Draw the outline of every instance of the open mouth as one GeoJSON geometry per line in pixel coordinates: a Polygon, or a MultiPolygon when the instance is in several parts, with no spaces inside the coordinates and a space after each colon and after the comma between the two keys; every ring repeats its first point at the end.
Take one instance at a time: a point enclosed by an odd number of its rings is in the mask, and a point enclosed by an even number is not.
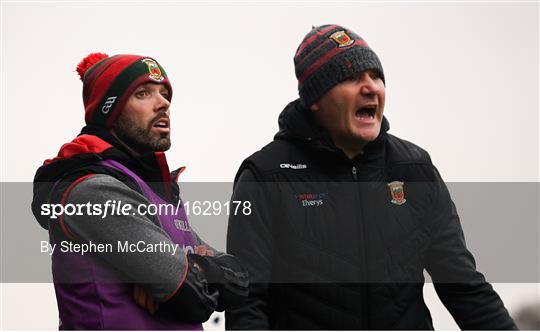
{"type": "Polygon", "coordinates": [[[366,105],[358,109],[355,114],[356,117],[362,119],[372,119],[374,118],[377,111],[377,105],[373,104],[374,105],[366,105]]]}
{"type": "Polygon", "coordinates": [[[160,118],[154,122],[153,127],[168,129],[169,127],[169,119],[167,118],[160,118]]]}

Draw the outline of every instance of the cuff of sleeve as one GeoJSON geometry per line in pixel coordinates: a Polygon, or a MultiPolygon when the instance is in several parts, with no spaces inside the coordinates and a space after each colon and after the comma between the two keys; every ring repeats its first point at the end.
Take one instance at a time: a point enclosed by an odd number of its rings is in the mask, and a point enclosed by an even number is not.
{"type": "Polygon", "coordinates": [[[222,268],[216,263],[212,257],[208,256],[203,256],[195,254],[190,254],[187,256],[191,259],[201,267],[202,271],[206,278],[209,283],[218,283],[223,282],[224,273],[222,268]]]}

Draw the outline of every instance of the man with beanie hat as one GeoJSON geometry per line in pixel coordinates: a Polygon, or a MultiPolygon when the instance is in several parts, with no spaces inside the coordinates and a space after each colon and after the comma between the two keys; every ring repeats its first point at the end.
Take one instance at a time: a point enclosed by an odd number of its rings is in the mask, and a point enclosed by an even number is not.
{"type": "Polygon", "coordinates": [[[226,251],[239,258],[250,274],[249,296],[242,307],[226,311],[226,329],[347,330],[433,329],[430,313],[423,300],[424,269],[430,274],[439,296],[462,329],[516,329],[515,325],[499,297],[475,266],[475,261],[466,247],[457,212],[444,183],[425,150],[388,133],[389,123],[383,115],[385,103],[385,76],[379,58],[360,36],[338,24],[312,27],[297,49],[294,60],[300,98],[288,104],[279,117],[279,131],[272,142],[245,160],[236,175],[233,200],[251,200],[253,208],[251,215],[230,215],[226,251]]]}
{"type": "Polygon", "coordinates": [[[59,329],[114,330],[120,329],[137,330],[200,330],[212,312],[234,307],[247,295],[247,274],[235,257],[217,251],[202,241],[190,226],[179,195],[178,178],[183,168],[170,172],[164,152],[170,148],[170,107],[172,87],[165,71],[155,59],[136,55],[109,55],[93,52],[79,63],[77,70],[83,83],[83,97],[86,125],[75,139],[61,147],[56,157],[46,160],[35,175],[32,211],[42,227],[48,230],[52,252],[52,270],[60,318],[59,329]],[[175,211],[159,209],[157,214],[150,214],[150,206],[157,206],[174,205],[175,211]],[[70,207],[76,207],[76,213],[68,213],[70,207]]]}

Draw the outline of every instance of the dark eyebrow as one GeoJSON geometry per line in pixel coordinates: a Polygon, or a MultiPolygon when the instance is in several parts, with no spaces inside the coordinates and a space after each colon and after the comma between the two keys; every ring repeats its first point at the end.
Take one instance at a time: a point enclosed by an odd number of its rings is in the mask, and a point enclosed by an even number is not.
{"type": "Polygon", "coordinates": [[[150,86],[148,84],[150,83],[144,83],[142,84],[137,87],[137,89],[142,88],[147,88],[150,86]]]}

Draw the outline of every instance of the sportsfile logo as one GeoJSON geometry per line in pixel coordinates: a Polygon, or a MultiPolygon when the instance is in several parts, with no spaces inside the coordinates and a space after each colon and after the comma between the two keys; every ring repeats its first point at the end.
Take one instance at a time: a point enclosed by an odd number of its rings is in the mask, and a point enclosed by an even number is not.
{"type": "Polygon", "coordinates": [[[312,207],[312,206],[316,207],[323,206],[325,201],[328,197],[328,192],[323,192],[321,193],[303,193],[295,195],[296,199],[301,203],[303,207],[312,207]]]}

